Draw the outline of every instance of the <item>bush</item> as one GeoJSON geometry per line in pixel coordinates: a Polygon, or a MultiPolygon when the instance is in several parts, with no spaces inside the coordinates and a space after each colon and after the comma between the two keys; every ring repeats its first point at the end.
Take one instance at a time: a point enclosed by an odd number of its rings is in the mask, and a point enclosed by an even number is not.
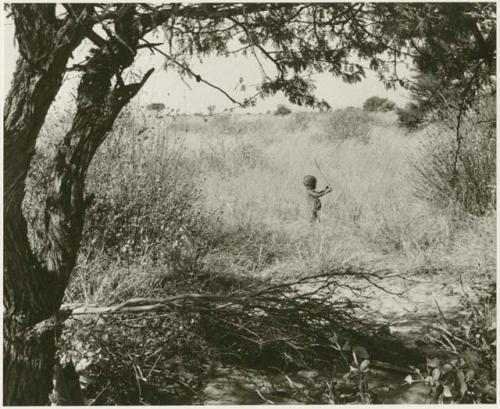
{"type": "Polygon", "coordinates": [[[132,138],[133,127],[118,127],[98,153],[89,172],[88,191],[96,195],[92,206],[87,213],[81,253],[90,255],[99,250],[113,259],[132,261],[145,256],[152,262],[164,262],[170,270],[192,269],[193,258],[197,257],[197,251],[202,239],[200,217],[194,207],[200,193],[195,185],[196,173],[188,160],[182,157],[182,153],[179,147],[168,145],[162,140],[163,136],[144,136],[140,148],[136,138],[132,138]]]}
{"type": "MultiPolygon", "coordinates": [[[[463,293],[460,302],[460,316],[454,319],[448,319],[441,314],[441,323],[435,321],[429,325],[431,332],[427,337],[434,342],[437,348],[445,347],[452,358],[445,359],[439,358],[427,359],[428,375],[420,375],[420,381],[430,385],[430,394],[440,403],[496,403],[496,283],[490,283],[487,290],[479,289],[476,294],[463,293]]],[[[406,381],[414,382],[411,376],[406,381]]]]}
{"type": "Polygon", "coordinates": [[[460,93],[453,84],[449,84],[442,78],[429,74],[418,73],[415,77],[413,82],[409,89],[411,96],[411,102],[402,109],[398,109],[398,113],[400,125],[412,130],[422,126],[429,122],[429,119],[437,120],[441,121],[446,119],[448,115],[448,107],[460,101],[461,97],[460,93]]]}
{"type": "Polygon", "coordinates": [[[364,110],[370,112],[388,112],[394,110],[396,107],[395,103],[391,101],[386,98],[382,98],[375,96],[369,98],[364,102],[363,107],[364,110]]]}
{"type": "Polygon", "coordinates": [[[427,111],[420,107],[416,103],[411,102],[406,104],[404,108],[398,108],[397,111],[399,125],[408,129],[409,130],[415,130],[419,128],[423,124],[427,111]]]}
{"type": "MultiPolygon", "coordinates": [[[[413,163],[418,175],[415,181],[415,192],[417,196],[441,208],[446,208],[452,205],[458,205],[463,211],[480,217],[495,208],[496,184],[496,127],[481,121],[471,112],[462,129],[463,140],[459,152],[456,176],[454,172],[454,164],[457,147],[456,137],[451,131],[443,132],[439,128],[435,128],[438,134],[424,145],[420,155],[413,163]]],[[[494,99],[484,104],[494,105],[494,99]]]]}
{"type": "Polygon", "coordinates": [[[291,114],[292,110],[285,105],[281,104],[279,104],[274,114],[277,115],[283,116],[291,114]]]}
{"type": "Polygon", "coordinates": [[[305,131],[309,128],[314,114],[305,112],[296,112],[291,115],[287,117],[285,124],[285,128],[287,132],[301,132],[305,131]]]}
{"type": "Polygon", "coordinates": [[[154,111],[158,113],[162,111],[166,108],[164,103],[152,103],[148,105],[147,104],[146,109],[149,111],[154,111]]]}
{"type": "Polygon", "coordinates": [[[329,114],[326,124],[326,139],[332,141],[337,141],[356,140],[364,143],[368,143],[371,118],[368,113],[360,109],[338,109],[329,114]]]}

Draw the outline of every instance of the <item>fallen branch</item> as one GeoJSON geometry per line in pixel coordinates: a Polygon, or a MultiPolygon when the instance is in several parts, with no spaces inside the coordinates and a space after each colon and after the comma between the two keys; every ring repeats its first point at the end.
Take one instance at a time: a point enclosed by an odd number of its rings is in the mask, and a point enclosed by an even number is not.
{"type": "Polygon", "coordinates": [[[147,330],[152,318],[160,324],[164,320],[172,322],[185,322],[207,342],[225,354],[254,362],[259,359],[292,362],[303,365],[307,362],[328,365],[338,353],[329,340],[334,333],[349,339],[351,345],[364,345],[377,360],[403,364],[414,363],[424,356],[417,351],[409,350],[394,336],[384,335],[375,321],[359,316],[364,305],[334,294],[338,288],[347,287],[355,291],[363,291],[359,288],[360,281],[369,286],[375,286],[389,293],[395,293],[384,287],[380,281],[385,278],[398,276],[385,270],[375,271],[354,270],[347,267],[311,275],[307,275],[287,281],[260,281],[226,294],[192,293],[158,297],[137,297],[110,305],[65,304],[62,308],[63,317],[97,315],[101,323],[99,331],[105,331],[112,325],[127,327],[127,322],[135,314],[144,317],[134,328],[147,330]]]}
{"type": "MultiPolygon", "coordinates": [[[[65,316],[74,315],[82,315],[128,313],[138,313],[156,311],[170,307],[180,307],[180,303],[195,305],[211,303],[216,309],[225,308],[236,305],[248,305],[258,300],[268,301],[269,297],[287,296],[290,300],[306,299],[327,290],[333,293],[336,287],[347,286],[339,282],[339,277],[355,277],[366,281],[377,288],[390,294],[400,295],[405,292],[394,292],[374,282],[374,278],[379,280],[392,277],[401,277],[397,274],[381,275],[387,271],[371,272],[355,272],[348,270],[331,271],[314,275],[305,276],[293,281],[279,283],[271,285],[263,284],[259,290],[246,292],[242,291],[235,292],[225,295],[217,295],[193,293],[159,298],[138,297],[130,299],[116,305],[105,306],[74,304],[63,304],[61,310],[65,316]],[[296,287],[316,284],[318,286],[308,291],[296,287]]],[[[331,301],[341,307],[347,307],[345,301],[331,301]]]]}

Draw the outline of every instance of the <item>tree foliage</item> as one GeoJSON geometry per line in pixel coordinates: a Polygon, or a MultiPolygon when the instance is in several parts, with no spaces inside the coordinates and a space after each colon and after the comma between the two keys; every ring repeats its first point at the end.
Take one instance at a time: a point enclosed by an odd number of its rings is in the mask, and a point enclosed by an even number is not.
{"type": "MultiPolygon", "coordinates": [[[[496,92],[496,12],[493,3],[475,4],[469,2],[459,4],[433,4],[416,6],[408,16],[414,15],[416,24],[411,24],[414,31],[410,44],[414,47],[416,75],[406,85],[411,94],[412,102],[398,112],[401,123],[411,129],[423,124],[428,113],[435,110],[440,118],[444,110],[448,115],[451,108],[460,116],[482,95],[496,92]]],[[[406,25],[404,12],[399,16],[406,25]]]]}

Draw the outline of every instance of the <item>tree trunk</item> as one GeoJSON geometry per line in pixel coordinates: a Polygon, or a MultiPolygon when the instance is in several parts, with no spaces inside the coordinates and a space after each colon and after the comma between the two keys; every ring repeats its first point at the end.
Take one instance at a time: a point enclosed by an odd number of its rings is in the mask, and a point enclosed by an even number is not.
{"type": "Polygon", "coordinates": [[[60,292],[61,285],[48,275],[45,266],[33,253],[28,240],[26,222],[22,210],[26,178],[35,148],[37,137],[48,110],[61,86],[67,63],[73,51],[83,40],[86,20],[89,14],[88,6],[75,5],[75,16],[70,15],[59,21],[55,15],[55,5],[31,4],[13,4],[12,8],[20,54],[10,89],[5,101],[4,114],[4,278],[3,401],[4,405],[44,405],[48,403],[48,396],[52,388],[52,370],[55,351],[55,332],[50,330],[40,333],[31,333],[36,324],[55,314],[59,307],[58,300],[51,295],[60,292]]]}
{"type": "Polygon", "coordinates": [[[51,399],[57,406],[80,405],[85,405],[85,400],[80,387],[79,377],[71,360],[64,364],[56,363],[55,367],[54,386],[54,391],[51,399]]]}
{"type": "Polygon", "coordinates": [[[19,323],[4,317],[4,366],[3,399],[5,405],[47,405],[49,393],[52,389],[52,374],[55,351],[55,334],[50,331],[37,336],[28,336],[26,323],[19,323]]]}
{"type": "Polygon", "coordinates": [[[25,183],[38,134],[50,106],[61,85],[68,59],[87,31],[85,16],[91,6],[75,5],[63,22],[56,19],[54,5],[12,5],[21,57],[18,62],[12,85],[6,100],[4,116],[4,371],[4,405],[46,405],[52,386],[52,377],[57,335],[58,311],[78,253],[83,226],[85,210],[84,189],[87,170],[96,151],[103,141],[121,110],[137,93],[151,74],[151,69],[140,83],[125,85],[119,74],[133,62],[142,30],[133,5],[116,6],[120,10],[114,27],[119,38],[112,37],[95,50],[87,63],[78,89],[77,110],[70,130],[58,148],[45,210],[46,236],[42,247],[46,249],[40,260],[34,255],[28,240],[26,221],[22,212],[25,183]],[[112,86],[113,76],[117,77],[116,85],[112,86]]]}

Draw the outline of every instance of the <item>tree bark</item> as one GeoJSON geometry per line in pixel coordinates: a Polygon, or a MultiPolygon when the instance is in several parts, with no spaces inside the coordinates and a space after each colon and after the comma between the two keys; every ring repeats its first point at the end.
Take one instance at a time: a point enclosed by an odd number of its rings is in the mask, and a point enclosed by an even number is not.
{"type": "Polygon", "coordinates": [[[67,63],[73,51],[83,40],[86,21],[90,14],[90,7],[79,5],[75,7],[75,16],[70,15],[59,21],[55,15],[55,5],[31,4],[16,4],[11,6],[16,28],[16,36],[20,53],[10,90],[5,100],[4,115],[4,337],[3,401],[4,405],[43,405],[47,403],[48,395],[52,387],[52,369],[55,350],[55,339],[53,331],[31,336],[30,331],[35,324],[51,316],[58,308],[51,295],[58,284],[48,279],[44,265],[34,255],[27,237],[27,226],[21,207],[24,195],[26,177],[35,148],[36,140],[48,110],[61,86],[67,63]]]}
{"type": "Polygon", "coordinates": [[[44,257],[49,276],[61,285],[54,294],[59,306],[76,260],[82,233],[86,206],[84,197],[85,181],[88,169],[96,151],[105,139],[121,109],[137,94],[151,74],[151,69],[141,82],[127,85],[122,82],[120,74],[123,70],[131,65],[135,58],[139,39],[141,35],[141,27],[133,5],[119,6],[118,18],[115,22],[116,37],[113,36],[100,47],[91,51],[92,57],[87,63],[78,88],[77,109],[70,129],[57,149],[51,187],[49,188],[45,213],[47,245],[44,257]],[[112,86],[112,78],[116,76],[116,84],[112,86]]]}
{"type": "Polygon", "coordinates": [[[48,110],[61,85],[68,60],[93,23],[86,20],[91,13],[91,6],[74,5],[63,22],[56,19],[54,5],[12,5],[20,54],[13,82],[6,100],[4,116],[4,331],[4,405],[46,405],[52,386],[52,378],[57,335],[57,316],[79,249],[85,214],[84,188],[88,166],[122,108],[135,96],[149,76],[151,70],[140,83],[124,85],[119,74],[134,61],[142,28],[138,22],[133,5],[117,6],[118,12],[115,24],[115,33],[100,48],[93,50],[92,58],[88,61],[78,89],[77,110],[70,130],[58,148],[45,210],[46,237],[43,245],[45,252],[39,259],[35,256],[28,241],[27,226],[21,207],[24,196],[25,182],[38,135],[48,110]],[[116,84],[111,86],[114,75],[117,79],[116,84]],[[41,325],[53,320],[54,325],[41,325]]]}
{"type": "Polygon", "coordinates": [[[4,330],[3,337],[4,357],[3,366],[4,370],[3,391],[3,401],[5,405],[45,405],[48,401],[48,396],[52,388],[52,369],[54,361],[55,347],[55,337],[53,332],[47,332],[38,336],[30,336],[27,324],[15,317],[4,316],[4,330]]]}
{"type": "Polygon", "coordinates": [[[79,384],[79,377],[72,361],[62,364],[55,364],[54,391],[51,399],[57,406],[80,405],[85,405],[85,400],[79,384]]]}

